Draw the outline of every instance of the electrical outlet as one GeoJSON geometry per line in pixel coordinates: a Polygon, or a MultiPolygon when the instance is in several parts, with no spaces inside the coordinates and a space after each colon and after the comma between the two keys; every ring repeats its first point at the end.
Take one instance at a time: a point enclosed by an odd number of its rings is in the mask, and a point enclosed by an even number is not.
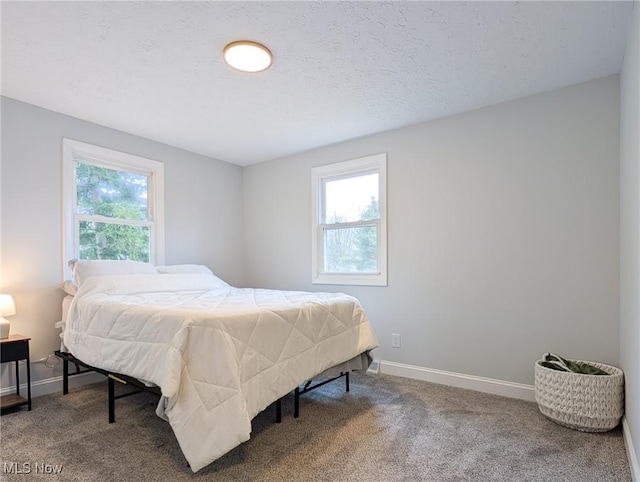
{"type": "Polygon", "coordinates": [[[401,341],[400,334],[392,334],[392,337],[391,346],[395,348],[400,348],[401,344],[401,341]]]}

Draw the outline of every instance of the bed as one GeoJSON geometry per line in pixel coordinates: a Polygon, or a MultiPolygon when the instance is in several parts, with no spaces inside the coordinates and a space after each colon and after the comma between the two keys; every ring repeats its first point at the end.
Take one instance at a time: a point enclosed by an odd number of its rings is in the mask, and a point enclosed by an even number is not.
{"type": "Polygon", "coordinates": [[[271,404],[309,380],[332,369],[344,371],[355,369],[366,370],[370,361],[369,352],[378,346],[375,334],[361,306],[354,297],[338,293],[320,293],[234,288],[207,271],[195,272],[172,271],[159,273],[153,272],[110,274],[109,269],[98,276],[83,276],[70,306],[63,333],[63,349],[88,365],[112,372],[124,374],[160,388],[161,396],[156,413],[168,421],[192,470],[196,472],[249,438],[252,418],[271,404]]]}

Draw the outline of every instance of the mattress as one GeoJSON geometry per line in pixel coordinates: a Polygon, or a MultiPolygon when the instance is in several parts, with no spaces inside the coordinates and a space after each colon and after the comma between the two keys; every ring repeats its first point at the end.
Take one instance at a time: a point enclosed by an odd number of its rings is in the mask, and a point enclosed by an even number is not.
{"type": "Polygon", "coordinates": [[[315,293],[222,287],[206,275],[165,274],[92,277],[82,284],[72,303],[64,333],[64,343],[68,351],[89,365],[146,380],[159,386],[163,395],[156,412],[169,421],[184,454],[194,473],[249,438],[253,417],[300,384],[329,369],[367,353],[378,345],[374,331],[358,301],[351,296],[333,293],[315,293]]]}

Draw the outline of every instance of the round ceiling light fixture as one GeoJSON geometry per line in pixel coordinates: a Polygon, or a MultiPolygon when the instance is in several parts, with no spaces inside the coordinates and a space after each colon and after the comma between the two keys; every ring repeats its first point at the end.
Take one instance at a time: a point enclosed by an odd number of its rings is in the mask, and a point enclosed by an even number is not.
{"type": "Polygon", "coordinates": [[[242,41],[235,41],[227,45],[223,51],[224,60],[229,66],[239,71],[255,73],[263,71],[267,69],[271,66],[273,57],[271,51],[266,47],[260,43],[244,40],[242,41]]]}

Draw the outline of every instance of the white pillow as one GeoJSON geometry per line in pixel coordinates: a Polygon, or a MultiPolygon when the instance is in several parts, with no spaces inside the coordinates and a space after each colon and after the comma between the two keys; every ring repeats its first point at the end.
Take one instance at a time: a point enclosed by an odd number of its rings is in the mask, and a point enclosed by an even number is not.
{"type": "Polygon", "coordinates": [[[158,266],[156,268],[157,272],[163,274],[206,274],[213,275],[213,272],[207,267],[203,265],[191,264],[178,264],[180,265],[158,266]]]}
{"type": "Polygon", "coordinates": [[[147,263],[125,260],[71,260],[68,265],[71,269],[76,283],[79,287],[84,280],[92,276],[101,276],[127,274],[156,274],[155,266],[147,263]]]}
{"type": "Polygon", "coordinates": [[[155,269],[160,274],[200,274],[207,275],[216,279],[220,287],[226,287],[231,286],[226,282],[218,277],[207,267],[203,265],[189,264],[182,264],[180,265],[159,266],[155,269]]]}

